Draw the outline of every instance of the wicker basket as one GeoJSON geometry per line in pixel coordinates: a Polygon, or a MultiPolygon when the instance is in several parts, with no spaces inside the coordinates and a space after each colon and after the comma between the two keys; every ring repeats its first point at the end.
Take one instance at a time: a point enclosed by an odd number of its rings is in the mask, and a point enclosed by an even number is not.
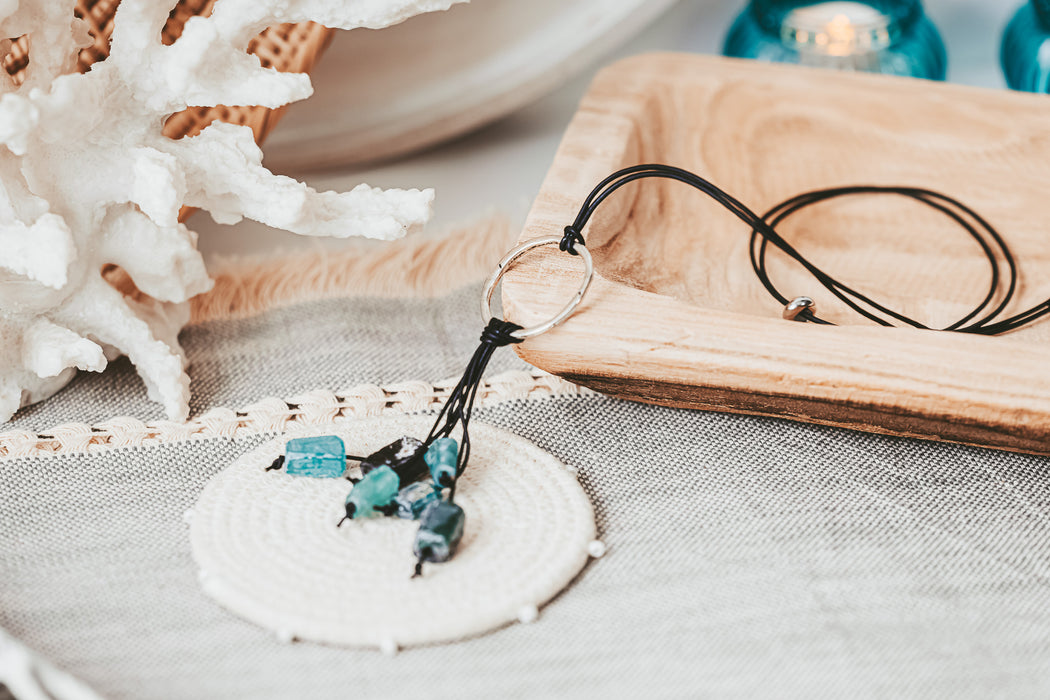
{"type": "MultiPolygon", "coordinates": [[[[264,31],[250,43],[249,52],[258,56],[264,66],[290,72],[309,72],[329,42],[333,31],[315,23],[277,25],[264,31]]],[[[279,119],[284,109],[271,110],[263,107],[218,107],[192,108],[169,117],[164,132],[173,139],[195,134],[216,119],[251,127],[260,143],[279,119]]],[[[94,43],[82,50],[79,56],[79,68],[83,73],[95,62],[103,60],[108,56],[114,14],[120,0],[78,0],[75,11],[77,16],[87,21],[94,43]]],[[[209,14],[215,0],[181,0],[171,13],[163,33],[163,40],[169,44],[177,40],[188,17],[209,14]]],[[[20,83],[29,60],[27,37],[21,37],[4,60],[4,68],[20,83]]]]}

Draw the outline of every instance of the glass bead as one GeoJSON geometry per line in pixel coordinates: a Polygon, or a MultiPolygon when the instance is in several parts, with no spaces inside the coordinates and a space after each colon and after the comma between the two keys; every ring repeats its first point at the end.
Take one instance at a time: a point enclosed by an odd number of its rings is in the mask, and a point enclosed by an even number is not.
{"type": "Polygon", "coordinates": [[[290,440],[286,443],[284,464],[286,472],[291,475],[326,478],[342,477],[346,469],[346,459],[344,443],[339,437],[329,435],[317,437],[298,438],[290,440]]]}
{"type": "Polygon", "coordinates": [[[454,503],[441,500],[431,503],[424,511],[420,520],[420,528],[417,533],[414,545],[414,554],[420,562],[445,562],[453,556],[463,536],[465,520],[464,510],[454,503]]]}
{"type": "Polygon", "coordinates": [[[400,480],[398,476],[390,467],[381,466],[374,469],[354,485],[345,502],[347,518],[355,519],[372,517],[388,514],[386,511],[392,506],[398,494],[400,480]]]}
{"type": "Polygon", "coordinates": [[[426,508],[433,502],[441,498],[441,492],[429,481],[420,481],[409,485],[401,489],[396,498],[398,509],[397,515],[401,518],[411,520],[418,520],[426,508]]]}
{"type": "Polygon", "coordinates": [[[367,475],[373,470],[383,466],[391,468],[400,478],[402,487],[417,481],[428,472],[423,456],[425,450],[423,442],[411,436],[405,436],[373,453],[360,462],[360,467],[363,475],[367,475]]]}
{"type": "Polygon", "coordinates": [[[445,487],[452,486],[457,476],[458,444],[454,438],[445,437],[434,440],[425,454],[424,459],[434,482],[440,486],[445,487]]]}

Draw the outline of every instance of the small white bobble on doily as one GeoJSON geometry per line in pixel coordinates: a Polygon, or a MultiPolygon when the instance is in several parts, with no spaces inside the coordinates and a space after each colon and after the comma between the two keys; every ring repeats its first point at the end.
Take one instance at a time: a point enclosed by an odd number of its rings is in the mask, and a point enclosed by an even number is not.
{"type": "Polygon", "coordinates": [[[587,549],[590,556],[594,558],[601,558],[606,552],[606,545],[600,540],[593,540],[588,545],[587,549]]]}
{"type": "Polygon", "coordinates": [[[289,629],[279,629],[275,631],[275,635],[278,641],[284,644],[290,644],[294,642],[296,638],[294,634],[289,629]]]}
{"type": "Polygon", "coordinates": [[[380,651],[387,656],[395,656],[399,650],[399,646],[393,638],[387,638],[383,639],[380,643],[380,651]]]}
{"type": "Polygon", "coordinates": [[[523,624],[529,624],[535,622],[539,616],[539,611],[536,605],[526,605],[518,610],[518,620],[523,624]]]}
{"type": "Polygon", "coordinates": [[[572,465],[566,464],[565,469],[568,473],[575,476],[579,474],[579,469],[572,465]]]}
{"type": "Polygon", "coordinates": [[[198,574],[199,584],[206,594],[213,596],[217,595],[223,588],[222,580],[208,571],[201,569],[198,574]]]}
{"type": "Polygon", "coordinates": [[[193,518],[194,514],[192,509],[188,509],[184,511],[182,518],[184,522],[188,525],[192,523],[193,518]]]}

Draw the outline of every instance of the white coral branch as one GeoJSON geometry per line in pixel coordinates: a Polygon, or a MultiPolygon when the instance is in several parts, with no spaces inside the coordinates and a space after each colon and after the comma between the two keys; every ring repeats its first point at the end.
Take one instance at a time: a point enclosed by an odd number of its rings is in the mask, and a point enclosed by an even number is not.
{"type": "Polygon", "coordinates": [[[214,8],[211,18],[220,33],[233,45],[243,50],[252,38],[265,28],[282,23],[314,21],[328,27],[348,30],[358,28],[380,29],[391,26],[419,14],[446,10],[461,0],[278,0],[260,3],[256,0],[225,0],[214,8]]]}
{"type": "Polygon", "coordinates": [[[148,398],[161,404],[172,419],[185,419],[188,413],[189,379],[184,372],[184,359],[175,339],[178,331],[188,320],[188,312],[184,305],[165,305],[155,301],[137,302],[125,298],[101,279],[91,279],[79,294],[69,300],[68,304],[55,314],[55,320],[84,337],[89,337],[99,344],[116,347],[129,357],[146,385],[148,398]]]}
{"type": "Polygon", "coordinates": [[[0,224],[0,250],[5,251],[0,266],[11,272],[55,289],[63,287],[67,281],[67,268],[73,257],[74,249],[72,237],[62,218],[49,212],[28,225],[16,219],[10,219],[0,224]]]}
{"type": "Polygon", "coordinates": [[[69,367],[98,372],[106,368],[107,362],[101,347],[95,343],[66,328],[57,325],[45,318],[37,318],[26,330],[22,352],[25,367],[42,378],[49,378],[58,376],[69,367]]]}
{"type": "Polygon", "coordinates": [[[33,54],[31,63],[27,66],[24,86],[27,90],[39,86],[45,86],[57,76],[72,72],[76,65],[79,49],[91,44],[92,40],[83,21],[73,17],[67,4],[59,1],[46,2],[34,2],[26,0],[6,0],[0,4],[0,36],[11,38],[29,35],[33,43],[33,54]]]}
{"type": "Polygon", "coordinates": [[[262,166],[262,153],[255,142],[249,128],[219,122],[213,124],[194,137],[168,143],[162,147],[176,156],[179,162],[192,164],[185,181],[192,184],[185,197],[186,204],[208,210],[219,223],[236,223],[242,216],[301,235],[338,237],[358,236],[388,240],[400,237],[429,218],[433,190],[382,190],[362,184],[347,193],[317,192],[304,184],[287,177],[275,175],[262,166]]]}
{"type": "Polygon", "coordinates": [[[0,36],[30,35],[31,57],[26,84],[0,83],[0,207],[0,337],[0,420],[59,385],[75,369],[102,371],[111,348],[130,356],[152,397],[172,418],[186,417],[190,386],[176,334],[188,320],[187,299],[211,287],[193,232],[177,221],[184,204],[209,211],[217,221],[231,223],[246,217],[303,235],[394,239],[423,224],[431,214],[432,190],[380,190],[363,184],[346,193],[322,192],[267,170],[249,129],[217,122],[195,137],[172,141],[160,133],[167,116],[188,106],[255,105],[278,107],[311,94],[309,77],[267,69],[244,50],[253,36],[272,24],[312,20],[333,28],[385,27],[422,12],[447,9],[456,0],[217,0],[211,16],[190,19],[181,38],[168,47],[159,41],[171,4],[147,0],[123,0],[116,14],[110,58],[83,75],[73,73],[78,49],[88,40],[69,0],[0,0],[0,36]],[[122,296],[101,278],[101,269],[112,264],[122,267],[145,297],[136,302],[122,296]]]}
{"type": "Polygon", "coordinates": [[[134,281],[139,290],[160,301],[181,303],[212,288],[213,282],[208,276],[202,259],[195,246],[197,236],[185,226],[176,222],[173,226],[161,226],[150,221],[143,213],[131,206],[112,209],[101,227],[105,235],[99,252],[104,259],[123,268],[134,281]],[[165,257],[153,258],[140,255],[141,250],[161,250],[167,252],[165,257]]]}

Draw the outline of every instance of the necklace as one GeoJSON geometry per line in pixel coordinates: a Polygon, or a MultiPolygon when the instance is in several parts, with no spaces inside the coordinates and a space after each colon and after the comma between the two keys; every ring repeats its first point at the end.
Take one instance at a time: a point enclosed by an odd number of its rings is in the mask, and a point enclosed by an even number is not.
{"type": "Polygon", "coordinates": [[[761,216],[704,178],[683,169],[663,164],[646,164],[621,169],[600,182],[585,199],[574,221],[560,235],[527,240],[507,253],[485,284],[480,308],[486,322],[478,347],[424,440],[407,435],[366,457],[346,455],[339,437],[298,438],[287,443],[284,456],[278,458],[267,470],[284,468],[290,475],[343,478],[350,463],[357,463],[361,477],[348,477],[353,485],[344,505],[345,517],[337,524],[376,516],[395,516],[420,522],[413,549],[416,562],[413,576],[422,575],[424,564],[445,562],[453,557],[464,533],[465,513],[455,502],[456,482],[470,463],[470,418],[485,369],[497,349],[546,332],[570,318],[585,297],[595,271],[582,232],[598,207],[619,188],[636,181],[654,177],[676,180],[703,192],[751,227],[749,255],[753,271],[769,294],[782,306],[785,319],[833,326],[818,315],[811,297],[786,298],[772,281],[765,260],[770,243],[811,274],[812,278],[859,315],[883,326],[905,325],[921,329],[929,327],[848,286],[811,262],[777,232],[776,227],[790,216],[808,207],[840,197],[870,195],[908,197],[953,219],[980,247],[991,269],[991,283],[982,301],[957,321],[939,330],[986,335],[1005,334],[1050,314],[1050,299],[1015,315],[1003,317],[1018,288],[1018,268],[1009,247],[996,229],[966,205],[944,194],[916,187],[854,186],[815,190],[785,200],[761,216]],[[536,247],[557,244],[562,252],[581,258],[585,271],[578,291],[556,315],[544,322],[527,328],[495,316],[491,310],[492,295],[506,271],[522,255],[536,247]]]}

